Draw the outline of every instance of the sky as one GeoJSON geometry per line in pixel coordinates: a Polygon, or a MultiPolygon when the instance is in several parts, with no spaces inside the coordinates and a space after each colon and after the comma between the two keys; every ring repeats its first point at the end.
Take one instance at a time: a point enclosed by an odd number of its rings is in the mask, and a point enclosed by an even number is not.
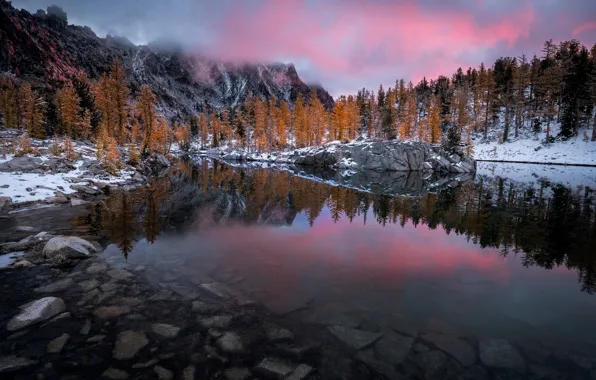
{"type": "Polygon", "coordinates": [[[68,13],[70,23],[89,26],[100,36],[110,34],[123,36],[138,44],[145,44],[158,39],[177,42],[200,54],[226,60],[266,62],[280,61],[294,63],[303,82],[321,84],[334,96],[352,93],[363,87],[376,90],[380,84],[391,86],[400,78],[416,82],[425,77],[434,78],[441,74],[450,76],[458,67],[478,66],[480,62],[491,63],[499,56],[540,55],[544,42],[551,38],[556,42],[576,38],[590,49],[596,42],[596,1],[590,0],[213,0],[13,0],[13,6],[34,12],[55,2],[68,13]]]}

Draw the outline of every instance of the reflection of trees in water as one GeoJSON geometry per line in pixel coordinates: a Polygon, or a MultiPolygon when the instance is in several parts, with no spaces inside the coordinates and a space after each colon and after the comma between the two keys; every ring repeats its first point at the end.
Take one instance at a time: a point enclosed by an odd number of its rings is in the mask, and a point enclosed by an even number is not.
{"type": "Polygon", "coordinates": [[[128,255],[138,235],[144,235],[151,244],[165,228],[183,228],[194,222],[200,209],[212,224],[233,222],[273,224],[292,224],[296,213],[304,213],[311,227],[326,206],[334,222],[345,219],[351,222],[359,215],[365,224],[373,213],[374,221],[382,225],[397,224],[404,226],[409,222],[415,227],[421,224],[433,230],[440,226],[447,234],[456,233],[481,246],[499,249],[503,256],[519,254],[524,266],[539,266],[549,269],[559,266],[577,269],[583,291],[596,292],[596,227],[594,205],[594,190],[587,188],[572,189],[541,181],[537,187],[527,184],[517,184],[497,178],[481,178],[475,183],[464,183],[457,187],[445,187],[435,192],[416,197],[404,196],[375,195],[294,176],[287,172],[268,169],[241,169],[206,160],[194,168],[183,163],[174,168],[166,177],[158,179],[150,188],[141,188],[128,195],[121,193],[114,194],[93,211],[88,219],[90,227],[102,231],[128,255]]]}

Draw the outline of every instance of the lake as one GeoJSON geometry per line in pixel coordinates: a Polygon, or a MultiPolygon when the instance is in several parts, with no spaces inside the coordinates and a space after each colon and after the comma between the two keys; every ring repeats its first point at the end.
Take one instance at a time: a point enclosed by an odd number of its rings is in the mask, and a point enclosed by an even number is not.
{"type": "Polygon", "coordinates": [[[181,163],[151,185],[129,193],[116,193],[70,222],[77,228],[99,236],[108,246],[104,254],[113,266],[146,267],[145,278],[157,287],[178,286],[185,290],[209,281],[225,284],[282,318],[297,324],[324,326],[342,326],[371,332],[394,331],[438,344],[436,335],[455,337],[473,347],[488,339],[504,339],[519,351],[533,378],[540,378],[536,372],[569,376],[557,378],[588,378],[596,360],[596,250],[595,189],[591,169],[578,170],[578,177],[563,169],[544,180],[530,173],[549,169],[521,165],[508,169],[486,164],[474,178],[442,178],[409,173],[386,184],[380,178],[350,180],[356,173],[317,172],[309,169],[228,164],[203,158],[194,164],[181,163]],[[507,170],[513,174],[511,179],[505,177],[507,170]]]}

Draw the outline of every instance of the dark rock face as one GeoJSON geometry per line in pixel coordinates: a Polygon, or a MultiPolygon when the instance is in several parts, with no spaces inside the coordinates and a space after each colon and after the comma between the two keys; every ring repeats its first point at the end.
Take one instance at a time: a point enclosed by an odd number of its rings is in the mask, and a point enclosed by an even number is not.
{"type": "MultiPolygon", "coordinates": [[[[109,36],[101,39],[88,27],[68,25],[65,16],[40,12],[33,15],[24,10],[16,10],[8,1],[0,0],[0,72],[11,72],[40,84],[56,81],[64,82],[83,72],[93,79],[108,71],[114,59],[118,58],[126,69],[128,82],[135,93],[142,84],[148,84],[156,95],[162,112],[168,116],[172,116],[180,112],[189,114],[196,113],[206,104],[213,107],[231,106],[241,103],[249,95],[293,101],[301,94],[307,97],[311,90],[299,77],[293,65],[280,64],[258,65],[244,65],[227,64],[188,54],[182,51],[153,44],[146,46],[136,46],[124,38],[109,36]]],[[[332,107],[333,99],[323,88],[313,86],[322,102],[328,107],[332,107]]]]}

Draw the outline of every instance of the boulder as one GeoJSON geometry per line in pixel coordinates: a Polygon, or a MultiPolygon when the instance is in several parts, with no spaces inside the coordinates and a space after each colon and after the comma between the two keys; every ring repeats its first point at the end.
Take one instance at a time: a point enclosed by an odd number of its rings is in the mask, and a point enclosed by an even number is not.
{"type": "Polygon", "coordinates": [[[25,157],[16,157],[9,161],[0,164],[0,172],[9,172],[13,171],[28,172],[41,168],[43,162],[40,158],[34,157],[25,157]]]}
{"type": "Polygon", "coordinates": [[[177,336],[181,329],[178,327],[172,325],[166,324],[158,323],[152,325],[152,330],[155,334],[161,338],[174,338],[177,336]]]}
{"type": "Polygon", "coordinates": [[[89,257],[90,254],[98,251],[92,244],[85,240],[78,237],[70,236],[57,236],[52,238],[48,241],[43,249],[43,256],[48,259],[53,259],[57,257],[69,259],[83,259],[89,257]]]}
{"type": "Polygon", "coordinates": [[[358,350],[362,349],[372,344],[383,336],[379,333],[374,333],[355,329],[342,326],[333,326],[328,328],[330,332],[345,343],[349,345],[358,350]]]}
{"type": "Polygon", "coordinates": [[[0,215],[2,215],[6,214],[10,211],[11,211],[13,207],[13,203],[11,198],[7,196],[0,196],[0,215]]]}
{"type": "Polygon", "coordinates": [[[20,329],[36,323],[44,321],[63,312],[66,308],[64,301],[62,299],[54,297],[47,297],[40,299],[21,306],[21,312],[10,320],[7,325],[7,330],[12,331],[20,329]]]}
{"type": "Polygon", "coordinates": [[[145,164],[146,164],[152,169],[155,171],[159,171],[165,168],[167,168],[171,166],[171,164],[169,160],[162,154],[158,153],[153,153],[150,157],[145,160],[145,164]]]}

